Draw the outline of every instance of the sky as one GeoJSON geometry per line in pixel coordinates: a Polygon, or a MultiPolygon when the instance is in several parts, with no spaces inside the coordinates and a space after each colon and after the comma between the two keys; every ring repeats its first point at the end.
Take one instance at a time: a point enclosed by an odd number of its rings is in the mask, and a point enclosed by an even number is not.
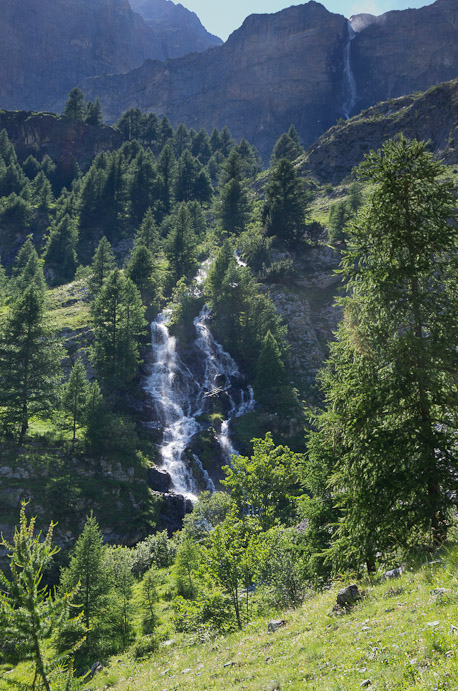
{"type": "MultiPolygon", "coordinates": [[[[197,14],[207,30],[225,40],[229,34],[239,27],[247,15],[255,13],[273,13],[292,5],[302,4],[304,0],[189,0],[174,0],[178,5],[178,2],[197,14]]],[[[365,12],[378,15],[390,10],[412,8],[416,8],[431,4],[434,0],[321,0],[322,4],[330,11],[349,17],[354,14],[365,12]]]]}

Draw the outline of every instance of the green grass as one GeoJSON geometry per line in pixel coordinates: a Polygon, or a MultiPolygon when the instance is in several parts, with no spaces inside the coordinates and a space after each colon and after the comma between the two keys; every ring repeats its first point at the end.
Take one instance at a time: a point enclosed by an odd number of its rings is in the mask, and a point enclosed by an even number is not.
{"type": "Polygon", "coordinates": [[[86,298],[87,287],[84,278],[73,282],[50,290],[48,294],[48,316],[53,327],[58,331],[65,329],[73,331],[81,329],[88,328],[90,321],[90,313],[89,304],[86,298]]]}
{"type": "MultiPolygon", "coordinates": [[[[330,616],[339,585],[310,599],[299,609],[282,613],[287,625],[272,634],[267,633],[267,617],[251,622],[239,633],[198,643],[195,636],[173,635],[173,644],[164,645],[143,662],[134,661],[128,655],[118,656],[88,685],[93,689],[115,689],[119,691],[186,691],[207,691],[211,689],[266,691],[274,689],[348,691],[359,689],[364,681],[370,680],[370,689],[406,690],[411,689],[456,689],[458,685],[458,635],[454,635],[451,625],[458,625],[458,590],[454,570],[435,565],[408,572],[397,580],[364,585],[365,597],[351,613],[340,616],[330,616]],[[431,592],[440,586],[449,589],[444,595],[435,595],[431,592]]],[[[272,612],[272,619],[279,614],[272,612]]]]}

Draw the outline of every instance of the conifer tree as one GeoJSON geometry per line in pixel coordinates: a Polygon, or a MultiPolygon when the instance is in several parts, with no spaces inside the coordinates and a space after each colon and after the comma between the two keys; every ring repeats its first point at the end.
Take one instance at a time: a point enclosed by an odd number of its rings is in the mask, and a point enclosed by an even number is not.
{"type": "Polygon", "coordinates": [[[30,417],[35,414],[49,412],[56,401],[58,384],[61,373],[61,352],[45,320],[43,294],[35,285],[30,285],[14,302],[4,324],[0,341],[0,395],[1,417],[6,426],[19,432],[19,441],[22,441],[28,429],[30,417]]]}
{"type": "Polygon", "coordinates": [[[106,606],[106,599],[111,586],[111,580],[108,576],[102,535],[97,521],[92,512],[86,519],[84,528],[76,543],[71,557],[69,566],[62,572],[60,584],[60,592],[65,593],[70,591],[80,584],[74,600],[75,604],[83,606],[83,617],[88,633],[89,642],[97,634],[91,631],[97,618],[102,616],[106,606]]]}
{"type": "Polygon", "coordinates": [[[139,338],[144,332],[144,309],[139,292],[131,280],[123,275],[118,269],[114,269],[109,275],[100,290],[93,306],[93,316],[95,328],[95,342],[91,352],[95,364],[99,372],[105,379],[125,383],[132,379],[136,372],[139,361],[139,353],[138,342],[139,338]]]}
{"type": "Polygon", "coordinates": [[[86,110],[84,94],[79,88],[75,87],[70,91],[67,102],[66,101],[63,116],[69,118],[76,120],[83,121],[85,117],[86,110]]]}
{"type": "Polygon", "coordinates": [[[191,217],[185,203],[180,204],[176,213],[170,233],[167,239],[166,253],[171,267],[173,282],[176,283],[180,278],[185,277],[189,278],[191,274],[195,271],[197,265],[196,254],[197,241],[193,230],[191,217]]]}
{"type": "Polygon", "coordinates": [[[368,203],[349,227],[349,244],[342,263],[342,272],[347,282],[347,296],[341,300],[345,315],[321,379],[327,407],[317,416],[317,431],[310,436],[307,479],[317,498],[311,505],[312,524],[325,539],[328,558],[336,567],[366,563],[372,571],[377,553],[412,544],[424,531],[439,545],[446,535],[450,497],[457,484],[457,389],[458,357],[455,345],[458,339],[456,277],[458,267],[456,226],[450,221],[456,213],[456,203],[448,183],[441,179],[442,167],[426,152],[424,144],[402,138],[387,142],[380,151],[370,153],[359,169],[360,176],[375,185],[368,203]],[[326,517],[328,526],[323,531],[317,526],[326,517]]]}
{"type": "Polygon", "coordinates": [[[135,247],[127,264],[125,270],[126,275],[131,279],[138,289],[142,298],[145,303],[147,296],[149,301],[153,301],[156,284],[154,273],[155,268],[153,256],[149,249],[144,245],[140,244],[135,247]]]}
{"type": "Polygon", "coordinates": [[[103,117],[101,103],[98,97],[95,102],[88,102],[86,108],[86,113],[85,120],[89,125],[99,126],[103,124],[103,117]]]}
{"type": "Polygon", "coordinates": [[[90,386],[87,379],[85,366],[79,357],[73,366],[68,380],[64,386],[62,392],[62,405],[63,409],[66,414],[72,434],[72,443],[75,445],[77,428],[82,426],[86,420],[87,415],[88,401],[90,393],[90,386]]]}
{"type": "Polygon", "coordinates": [[[91,290],[95,295],[100,290],[106,278],[116,266],[114,254],[110,243],[104,235],[100,241],[94,255],[91,267],[91,271],[90,286],[91,290]]]}
{"type": "Polygon", "coordinates": [[[256,399],[268,407],[275,407],[279,405],[281,401],[283,390],[287,384],[285,369],[280,350],[276,341],[271,332],[268,331],[263,341],[256,368],[256,377],[254,383],[254,390],[256,399]]]}
{"type": "Polygon", "coordinates": [[[78,241],[78,228],[75,220],[66,214],[56,225],[51,226],[48,237],[44,254],[45,265],[53,271],[55,278],[53,282],[58,283],[62,283],[70,281],[74,278],[77,260],[76,255],[76,248],[78,241]]]}
{"type": "Polygon", "coordinates": [[[141,224],[137,231],[134,241],[134,247],[142,245],[148,249],[154,257],[157,253],[159,249],[159,230],[156,225],[152,209],[150,207],[146,212],[141,224]]]}
{"type": "MultiPolygon", "coordinates": [[[[53,679],[61,678],[63,665],[69,662],[69,652],[50,661],[47,655],[47,648],[51,637],[69,616],[70,607],[76,596],[77,583],[58,596],[52,597],[47,586],[42,585],[44,575],[59,549],[52,545],[54,523],[51,524],[44,539],[41,539],[41,533],[35,534],[35,517],[28,522],[25,511],[26,504],[22,502],[19,527],[16,527],[12,543],[2,539],[0,545],[9,556],[10,577],[0,570],[0,633],[3,640],[15,641],[15,648],[21,650],[22,661],[32,661],[34,673],[32,689],[41,687],[48,691],[55,688],[53,679]]],[[[82,643],[78,641],[70,654],[82,643]]]]}
{"type": "Polygon", "coordinates": [[[305,220],[306,206],[306,196],[303,181],[299,179],[291,162],[282,158],[272,169],[270,179],[265,188],[266,200],[263,213],[267,231],[269,235],[274,235],[282,242],[294,247],[303,236],[306,230],[305,220]]]}

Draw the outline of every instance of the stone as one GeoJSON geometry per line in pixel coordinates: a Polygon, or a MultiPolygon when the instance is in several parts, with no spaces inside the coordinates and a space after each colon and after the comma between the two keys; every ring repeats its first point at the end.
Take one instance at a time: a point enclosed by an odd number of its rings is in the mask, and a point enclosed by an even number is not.
{"type": "Polygon", "coordinates": [[[99,662],[96,662],[91,666],[90,671],[91,677],[93,677],[98,673],[103,670],[103,666],[101,662],[97,661],[99,662]]]}
{"type": "Polygon", "coordinates": [[[147,478],[148,486],[153,490],[161,492],[166,493],[170,491],[173,485],[171,477],[169,473],[165,470],[159,468],[155,466],[148,468],[147,474],[147,478]]]}
{"type": "Polygon", "coordinates": [[[390,580],[395,578],[399,578],[405,571],[405,568],[402,564],[401,566],[385,572],[383,573],[382,580],[390,580]]]}
{"type": "Polygon", "coordinates": [[[336,601],[338,606],[344,608],[348,608],[353,606],[357,601],[361,599],[361,595],[358,588],[356,584],[353,584],[340,590],[337,596],[336,601]]]}
{"type": "Polygon", "coordinates": [[[286,625],[286,621],[282,619],[278,620],[274,620],[268,623],[268,632],[274,632],[278,629],[285,626],[286,625]]]}

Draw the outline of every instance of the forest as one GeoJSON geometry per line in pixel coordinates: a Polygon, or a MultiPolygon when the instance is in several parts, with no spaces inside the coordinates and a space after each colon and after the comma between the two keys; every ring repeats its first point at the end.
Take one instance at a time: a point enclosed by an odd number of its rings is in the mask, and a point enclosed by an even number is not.
{"type": "MultiPolygon", "coordinates": [[[[173,634],[187,634],[197,643],[240,629],[267,612],[297,607],[342,574],[371,575],[422,554],[431,559],[448,544],[456,526],[458,329],[456,189],[446,168],[429,153],[425,143],[399,136],[368,154],[351,177],[345,199],[336,202],[329,191],[326,219],[315,213],[314,201],[324,191],[310,178],[299,176],[295,162],[304,152],[293,126],[277,140],[267,172],[254,148],[246,140],[236,143],[228,129],[198,132],[132,108],[115,125],[125,138],[120,149],[99,153],[85,172],[76,164],[64,175],[49,157],[30,156],[21,162],[5,131],[0,133],[0,222],[3,264],[0,268],[0,435],[9,459],[28,453],[44,468],[57,448],[61,465],[48,466],[58,476],[67,456],[82,464],[98,456],[143,469],[158,460],[157,439],[138,423],[134,407],[144,394],[141,383],[147,369],[148,325],[165,306],[170,310],[169,328],[183,348],[203,304],[209,305],[212,331],[252,387],[257,408],[249,417],[251,438],[221,468],[217,490],[201,492],[178,531],[157,530],[157,497],[145,498],[141,540],[106,542],[95,511],[87,511],[71,544],[64,548],[54,535],[77,493],[71,480],[55,485],[48,531],[26,496],[15,503],[17,530],[1,542],[7,565],[0,573],[0,662],[3,670],[15,669],[23,688],[74,689],[84,686],[93,663],[127,651],[137,660],[155,652],[173,634]],[[299,391],[289,357],[288,330],[270,295],[270,286],[290,280],[294,257],[328,245],[339,255],[340,290],[336,302],[341,319],[316,383],[306,393],[299,391]],[[53,307],[54,297],[71,284],[88,325],[66,341],[53,307]],[[292,435],[286,422],[295,419],[297,429],[292,435]]],[[[85,103],[82,92],[72,90],[62,117],[102,125],[101,103],[85,103]]],[[[220,424],[222,413],[216,400],[210,427],[220,424]]]]}

